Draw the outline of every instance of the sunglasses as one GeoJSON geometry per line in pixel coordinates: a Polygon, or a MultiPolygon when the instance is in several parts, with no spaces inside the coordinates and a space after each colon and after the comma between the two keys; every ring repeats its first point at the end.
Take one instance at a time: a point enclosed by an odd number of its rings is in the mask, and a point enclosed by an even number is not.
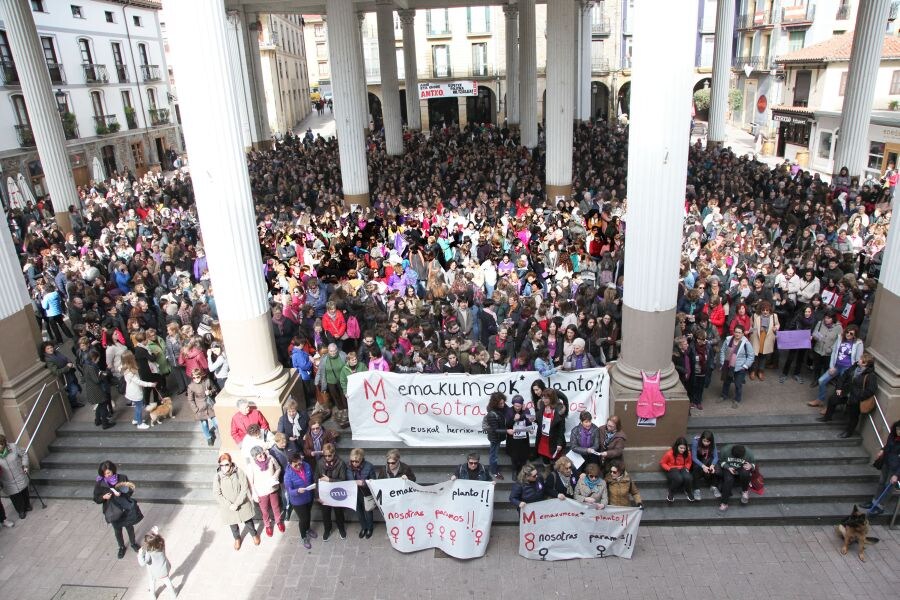
{"type": "Polygon", "coordinates": [[[227,467],[231,466],[231,463],[227,463],[228,462],[224,463],[220,463],[219,466],[222,467],[227,467]]]}
{"type": "Polygon", "coordinates": [[[397,461],[387,461],[388,466],[389,465],[393,465],[397,464],[397,461]]]}
{"type": "Polygon", "coordinates": [[[334,454],[324,454],[323,456],[326,458],[330,458],[334,457],[334,454]]]}
{"type": "Polygon", "coordinates": [[[469,462],[468,460],[468,464],[473,465],[477,465],[478,463],[478,461],[474,461],[470,460],[469,462]]]}

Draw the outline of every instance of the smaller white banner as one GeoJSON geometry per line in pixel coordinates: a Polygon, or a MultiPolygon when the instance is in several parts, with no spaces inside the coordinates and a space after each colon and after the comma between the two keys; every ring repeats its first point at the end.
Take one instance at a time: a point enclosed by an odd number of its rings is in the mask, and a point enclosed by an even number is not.
{"type": "Polygon", "coordinates": [[[419,98],[423,99],[447,97],[472,96],[477,96],[478,92],[478,82],[473,80],[467,81],[458,81],[438,83],[432,82],[419,82],[419,98]]]}
{"type": "Polygon", "coordinates": [[[425,486],[400,478],[367,481],[376,502],[384,517],[389,541],[394,549],[406,553],[437,547],[454,558],[467,559],[480,557],[485,554],[490,537],[490,529],[493,515],[494,483],[459,479],[433,485],[425,486]]]}
{"type": "Polygon", "coordinates": [[[525,558],[549,561],[583,558],[603,558],[611,556],[631,558],[642,513],[641,509],[628,507],[609,507],[599,510],[570,499],[552,499],[526,505],[520,512],[520,539],[519,554],[525,558]]]}
{"type": "Polygon", "coordinates": [[[358,487],[355,481],[327,481],[320,479],[318,483],[319,497],[322,503],[327,506],[348,508],[355,511],[357,507],[357,497],[358,487]]]}

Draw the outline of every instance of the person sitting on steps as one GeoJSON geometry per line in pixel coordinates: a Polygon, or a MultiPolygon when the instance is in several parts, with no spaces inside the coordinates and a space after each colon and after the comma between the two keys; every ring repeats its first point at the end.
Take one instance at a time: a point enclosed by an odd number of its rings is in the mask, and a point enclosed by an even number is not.
{"type": "Polygon", "coordinates": [[[874,372],[874,360],[870,352],[863,352],[855,366],[847,369],[836,380],[836,389],[829,399],[824,414],[816,420],[823,422],[828,422],[832,420],[836,407],[841,404],[846,404],[847,425],[844,431],[838,435],[842,438],[851,437],[857,426],[860,414],[860,402],[875,395],[877,387],[877,379],[874,372]]]}
{"type": "Polygon", "coordinates": [[[749,501],[749,491],[752,471],[755,466],[753,454],[745,446],[737,444],[733,445],[729,444],[722,448],[720,455],[721,459],[718,465],[717,471],[720,481],[721,502],[719,508],[723,512],[727,510],[734,486],[736,482],[741,486],[741,503],[746,505],[749,501]]]}

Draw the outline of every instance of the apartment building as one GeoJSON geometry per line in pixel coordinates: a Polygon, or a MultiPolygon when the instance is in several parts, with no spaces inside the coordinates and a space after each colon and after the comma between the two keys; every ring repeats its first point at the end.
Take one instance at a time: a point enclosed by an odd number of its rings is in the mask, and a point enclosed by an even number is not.
{"type": "Polygon", "coordinates": [[[304,18],[299,14],[283,15],[261,14],[259,18],[259,46],[268,121],[271,133],[282,135],[296,126],[311,112],[309,67],[307,61],[304,18]]]}

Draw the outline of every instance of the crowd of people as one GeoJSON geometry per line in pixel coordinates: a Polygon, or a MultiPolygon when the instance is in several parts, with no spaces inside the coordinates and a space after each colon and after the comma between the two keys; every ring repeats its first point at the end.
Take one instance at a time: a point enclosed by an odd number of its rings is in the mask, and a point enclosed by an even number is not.
{"type": "MultiPolygon", "coordinates": [[[[371,207],[343,206],[337,139],[287,135],[270,149],[249,153],[248,167],[278,360],[299,372],[303,389],[259,454],[220,457],[216,495],[238,541],[244,523],[257,543],[260,537],[238,496],[249,489],[263,507],[265,532],[284,528],[284,513],[298,512],[305,545],[314,535],[308,524],[309,487],[319,476],[364,479],[374,468],[356,448],[348,465],[334,463],[336,432],[322,425],[329,417],[347,427],[347,380],[351,373],[374,369],[407,373],[497,373],[535,369],[543,375],[604,365],[619,355],[627,220],[627,126],[602,121],[574,126],[574,195],[559,201],[545,197],[543,145],[528,151],[509,130],[488,125],[436,128],[427,135],[406,132],[404,156],[388,156],[380,134],[367,138],[371,207]],[[235,464],[251,464],[252,482],[235,464]]],[[[871,382],[872,357],[863,348],[891,212],[889,184],[837,178],[831,183],[788,163],[772,168],[726,149],[705,148],[699,141],[690,148],[684,207],[684,240],[673,330],[673,362],[698,412],[716,370],[722,375],[721,400],[734,388],[733,408],[742,406],[744,385],[779,367],[782,381],[808,373],[818,393],[812,402],[831,420],[834,405],[846,402],[851,432],[855,406],[871,382]],[[778,331],[809,330],[811,349],[778,349],[778,331]]],[[[228,378],[228,348],[217,322],[215,290],[209,274],[188,168],[169,175],[124,173],[80,189],[80,205],[68,211],[76,232],[63,236],[47,200],[8,212],[8,223],[46,343],[40,351],[49,368],[63,378],[71,406],[91,404],[98,428],[115,426],[114,388],[132,405],[132,426],[148,430],[147,411],[166,397],[187,393],[188,405],[211,446],[219,434],[214,398],[228,378]]],[[[567,402],[537,385],[529,397],[494,402],[488,475],[501,479],[497,456],[503,440],[514,466],[514,502],[526,502],[545,489],[606,505],[613,497],[640,505],[640,496],[620,457],[624,441],[617,420],[565,434],[567,402]],[[587,465],[576,482],[561,453],[567,447],[581,449],[587,465]],[[538,428],[535,448],[522,441],[522,424],[538,428]],[[534,459],[554,467],[541,475],[534,459]]],[[[749,450],[734,447],[728,463],[706,463],[702,479],[721,493],[724,507],[734,484],[745,491],[742,465],[753,463],[749,450]]],[[[680,438],[663,466],[670,476],[670,496],[699,490],[692,469],[697,454],[680,438]]],[[[267,437],[268,424],[239,421],[230,430],[243,453],[245,435],[267,437]]],[[[338,534],[345,536],[343,519],[335,516],[338,534]]],[[[360,536],[371,537],[371,521],[360,536]]]]}

